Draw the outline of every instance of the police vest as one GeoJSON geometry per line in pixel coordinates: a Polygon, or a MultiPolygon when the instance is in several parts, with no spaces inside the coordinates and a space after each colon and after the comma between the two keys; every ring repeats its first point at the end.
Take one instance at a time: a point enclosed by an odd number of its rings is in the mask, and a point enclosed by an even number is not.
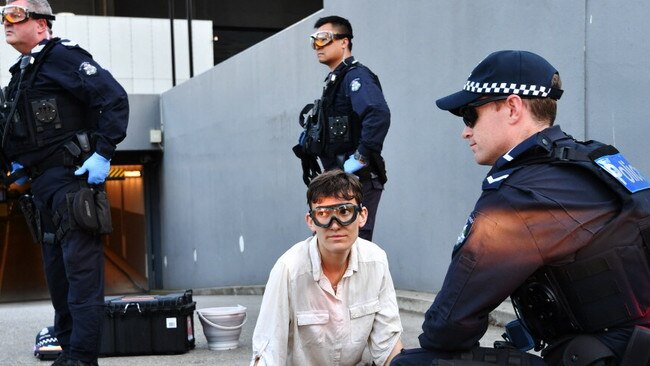
{"type": "Polygon", "coordinates": [[[44,147],[70,140],[76,132],[93,127],[97,117],[92,115],[84,103],[62,88],[40,78],[41,66],[48,61],[55,47],[65,47],[57,37],[48,41],[34,58],[32,63],[25,68],[23,75],[14,74],[10,83],[7,88],[7,95],[11,102],[15,104],[16,115],[6,128],[9,128],[4,148],[8,155],[15,156],[28,152],[34,151],[44,147]]]}
{"type": "Polygon", "coordinates": [[[356,60],[353,64],[347,65],[339,71],[335,70],[328,78],[320,103],[323,110],[323,134],[322,134],[324,150],[322,154],[329,157],[334,157],[340,154],[344,154],[355,150],[359,142],[361,130],[361,122],[356,114],[349,108],[343,109],[335,104],[337,98],[345,97],[344,92],[341,88],[342,83],[347,73],[351,70],[358,67],[365,67],[356,60]]]}
{"type": "Polygon", "coordinates": [[[595,178],[605,183],[617,196],[621,204],[620,212],[595,235],[587,246],[577,252],[572,263],[557,266],[545,265],[526,280],[511,296],[518,314],[536,340],[539,350],[541,342],[549,343],[564,336],[601,331],[609,327],[637,324],[647,324],[650,320],[650,292],[648,288],[650,281],[649,257],[650,235],[650,188],[648,182],[614,147],[593,141],[577,142],[558,129],[549,131],[550,135],[539,134],[537,149],[548,153],[513,161],[514,165],[510,172],[531,164],[541,163],[566,165],[591,172],[595,178]]]}
{"type": "Polygon", "coordinates": [[[329,75],[321,98],[313,103],[306,105],[300,113],[300,125],[305,128],[300,140],[300,144],[306,153],[323,157],[333,158],[342,154],[350,153],[356,149],[359,143],[361,132],[361,122],[359,118],[353,111],[350,103],[335,103],[345,96],[341,88],[342,82],[349,71],[355,68],[365,68],[376,82],[380,86],[377,76],[356,60],[354,62],[335,70],[329,75]]]}

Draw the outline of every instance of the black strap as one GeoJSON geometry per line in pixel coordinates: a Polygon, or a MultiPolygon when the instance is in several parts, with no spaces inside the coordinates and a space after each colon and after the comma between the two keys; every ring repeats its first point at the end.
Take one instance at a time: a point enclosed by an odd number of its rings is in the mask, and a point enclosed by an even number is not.
{"type": "MultiPolygon", "coordinates": [[[[9,125],[13,119],[13,115],[16,113],[16,109],[21,95],[21,88],[23,76],[30,64],[25,61],[32,57],[23,56],[21,60],[21,66],[20,75],[15,89],[12,89],[13,93],[10,111],[7,116],[4,130],[2,133],[1,148],[4,148],[4,143],[10,127],[9,125]],[[26,65],[22,65],[24,61],[26,65]]],[[[33,85],[37,72],[42,64],[42,60],[50,51],[61,39],[55,37],[48,41],[43,48],[35,58],[32,63],[32,69],[29,81],[24,89],[29,88],[33,85]]]]}
{"type": "Polygon", "coordinates": [[[300,126],[304,128],[305,126],[305,114],[306,114],[313,109],[314,105],[314,103],[310,103],[304,106],[299,115],[299,122],[300,126]]]}
{"type": "Polygon", "coordinates": [[[620,366],[650,365],[650,330],[639,326],[636,326],[629,341],[620,366]]]}
{"type": "Polygon", "coordinates": [[[339,70],[333,71],[331,75],[328,76],[327,82],[324,88],[323,93],[321,98],[322,104],[322,109],[327,110],[331,107],[331,103],[333,103],[333,97],[335,94],[338,87],[345,77],[348,71],[356,67],[362,66],[359,62],[355,60],[352,64],[347,64],[339,70]],[[332,75],[335,76],[332,81],[332,75]]]}
{"type": "MultiPolygon", "coordinates": [[[[33,64],[33,69],[31,72],[31,76],[28,83],[27,87],[31,87],[34,83],[35,77],[42,64],[42,60],[48,55],[51,50],[60,40],[60,38],[56,37],[49,40],[35,58],[33,64]]],[[[20,84],[16,89],[20,90],[20,84]]]]}

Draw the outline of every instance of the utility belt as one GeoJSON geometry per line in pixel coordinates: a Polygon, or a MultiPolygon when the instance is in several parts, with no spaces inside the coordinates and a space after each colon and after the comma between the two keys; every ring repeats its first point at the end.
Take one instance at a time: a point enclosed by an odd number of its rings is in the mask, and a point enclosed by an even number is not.
{"type": "Polygon", "coordinates": [[[91,147],[88,135],[86,132],[76,134],[76,141],[69,141],[64,144],[61,149],[46,158],[40,162],[29,167],[28,169],[30,178],[34,179],[42,174],[48,169],[61,166],[70,167],[81,165],[85,159],[89,158],[91,151],[91,147]]]}
{"type": "Polygon", "coordinates": [[[72,167],[79,164],[78,163],[75,158],[69,154],[65,151],[57,151],[57,152],[49,156],[40,162],[29,167],[29,178],[34,179],[41,175],[47,170],[51,168],[63,166],[68,167],[72,167]]]}
{"type": "Polygon", "coordinates": [[[54,209],[51,218],[51,222],[43,223],[49,218],[38,210],[31,194],[25,194],[19,198],[19,204],[34,242],[53,245],[60,242],[70,230],[81,230],[93,235],[102,235],[112,233],[112,221],[109,201],[103,186],[89,186],[84,182],[79,182],[83,186],[77,191],[66,194],[64,202],[54,209]]]}
{"type": "MultiPolygon", "coordinates": [[[[81,230],[94,235],[112,234],[112,221],[109,202],[106,194],[104,185],[88,185],[84,177],[79,178],[80,189],[75,192],[67,193],[64,202],[57,207],[52,208],[51,222],[44,223],[43,220],[49,219],[48,215],[42,215],[34,203],[32,194],[23,195],[19,200],[20,207],[25,217],[33,241],[45,244],[54,244],[60,242],[69,230],[81,230]]],[[[89,139],[87,133],[80,133],[76,135],[76,141],[69,141],[63,145],[63,148],[37,164],[30,166],[28,170],[30,176],[33,180],[43,174],[46,170],[57,167],[73,167],[79,165],[89,156],[91,151],[89,139]]]]}

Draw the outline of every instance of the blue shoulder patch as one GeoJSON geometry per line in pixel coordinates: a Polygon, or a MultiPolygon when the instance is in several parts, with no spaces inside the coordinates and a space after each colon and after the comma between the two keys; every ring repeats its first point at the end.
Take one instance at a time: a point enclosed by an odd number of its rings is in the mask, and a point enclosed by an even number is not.
{"type": "Polygon", "coordinates": [[[629,192],[633,193],[650,188],[650,183],[640,171],[629,163],[621,153],[612,155],[608,155],[598,158],[594,162],[602,168],[606,172],[613,177],[626,188],[629,192]]]}
{"type": "Polygon", "coordinates": [[[474,222],[475,217],[474,216],[474,212],[472,212],[468,217],[466,224],[463,226],[462,230],[457,239],[457,241],[453,249],[452,253],[452,257],[458,252],[465,243],[467,238],[469,235],[471,231],[472,226],[474,222]]]}

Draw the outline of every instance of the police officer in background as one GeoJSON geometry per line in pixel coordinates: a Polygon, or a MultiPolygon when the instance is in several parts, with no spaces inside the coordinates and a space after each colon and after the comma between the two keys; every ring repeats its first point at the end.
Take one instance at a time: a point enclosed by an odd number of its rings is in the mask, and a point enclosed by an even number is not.
{"type": "Polygon", "coordinates": [[[422,348],[402,351],[392,362],[393,366],[420,365],[646,365],[650,359],[650,271],[648,261],[650,238],[650,183],[614,147],[593,141],[579,142],[554,125],[556,102],[562,94],[559,72],[541,56],[525,51],[500,51],[491,54],[474,69],[462,91],[437,100],[437,107],[462,117],[465,124],[461,137],[467,141],[477,163],[492,167],[482,184],[483,192],[469,217],[455,246],[443,286],[426,314],[419,340],[422,348]],[[507,326],[506,341],[495,343],[494,348],[482,348],[477,344],[488,328],[489,313],[510,295],[519,319],[507,326]],[[525,352],[533,347],[540,352],[543,358],[525,352]]]}
{"type": "Polygon", "coordinates": [[[369,211],[368,219],[359,236],[371,242],[377,208],[387,179],[384,161],[381,155],[384,140],[390,126],[390,111],[384,98],[378,77],[369,69],[357,61],[351,54],[353,33],[351,24],[347,19],[337,16],[321,17],[315,24],[316,32],[309,36],[319,62],[329,67],[331,71],[326,78],[322,98],[302,111],[301,116],[311,108],[310,116],[304,124],[305,130],[300,139],[300,144],[294,147],[294,152],[302,160],[305,184],[321,171],[316,158],[318,157],[325,170],[340,169],[358,176],[363,186],[363,204],[369,211]]]}
{"type": "Polygon", "coordinates": [[[2,149],[12,163],[14,175],[22,176],[16,183],[31,181],[32,200],[21,205],[36,239],[42,243],[45,274],[55,312],[56,336],[64,351],[53,365],[96,365],[100,345],[104,300],[104,257],[100,234],[110,232],[110,208],[105,198],[104,184],[116,146],[125,138],[129,112],[127,94],[112,76],[94,61],[89,53],[70,41],[52,38],[52,9],[46,0],[9,0],[1,10],[6,41],[22,55],[18,62],[10,68],[12,78],[5,92],[6,101],[5,108],[6,120],[3,126],[2,149]],[[80,205],[87,209],[79,211],[80,205]]]}

